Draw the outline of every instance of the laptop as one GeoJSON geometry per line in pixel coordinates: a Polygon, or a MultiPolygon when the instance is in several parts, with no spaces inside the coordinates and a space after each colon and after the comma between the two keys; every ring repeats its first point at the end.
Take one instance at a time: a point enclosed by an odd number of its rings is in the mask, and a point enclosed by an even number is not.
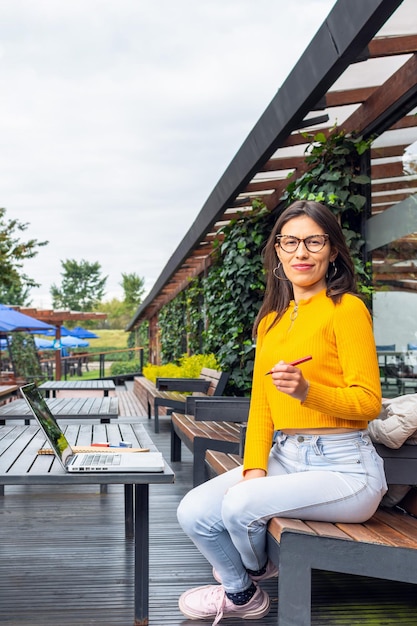
{"type": "Polygon", "coordinates": [[[66,471],[71,472],[162,472],[164,468],[164,460],[161,452],[119,452],[115,449],[111,452],[74,452],[48,406],[47,402],[35,383],[30,383],[20,388],[21,393],[49,442],[53,452],[66,471]]]}

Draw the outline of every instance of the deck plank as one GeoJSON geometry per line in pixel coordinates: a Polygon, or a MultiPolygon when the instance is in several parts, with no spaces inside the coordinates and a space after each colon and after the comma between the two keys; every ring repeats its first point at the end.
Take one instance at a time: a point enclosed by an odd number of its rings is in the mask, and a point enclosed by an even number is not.
{"type": "MultiPolygon", "coordinates": [[[[115,485],[108,488],[108,493],[100,493],[99,487],[93,485],[80,488],[25,487],[21,486],[6,487],[5,496],[0,499],[0,623],[15,626],[133,626],[133,542],[126,542],[124,534],[123,503],[123,487],[115,485]]],[[[174,485],[150,485],[150,626],[182,626],[195,624],[182,617],[177,604],[179,595],[192,585],[214,583],[209,565],[181,530],[176,519],[176,510],[180,499],[192,486],[192,455],[184,448],[182,462],[172,464],[177,476],[174,485]]],[[[349,626],[379,623],[406,626],[416,623],[417,605],[415,586],[318,572],[313,577],[313,612],[312,626],[349,626]]],[[[126,414],[119,417],[119,421],[131,421],[133,416],[148,428],[151,438],[169,460],[170,428],[168,420],[161,422],[161,432],[156,435],[143,407],[141,416],[137,416],[137,404],[123,404],[119,394],[119,405],[126,414]]],[[[252,620],[253,626],[276,626],[277,612],[277,581],[266,581],[265,586],[272,598],[272,611],[260,621],[252,620]]],[[[243,626],[244,621],[227,619],[226,626],[243,626]]]]}

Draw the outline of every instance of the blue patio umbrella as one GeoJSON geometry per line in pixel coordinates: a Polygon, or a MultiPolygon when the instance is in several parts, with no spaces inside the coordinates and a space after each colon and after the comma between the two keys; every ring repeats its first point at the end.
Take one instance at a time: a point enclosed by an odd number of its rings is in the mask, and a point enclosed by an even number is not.
{"type": "Polygon", "coordinates": [[[96,334],[91,331],[80,326],[77,326],[71,330],[71,335],[82,339],[91,339],[100,338],[96,334]]]}
{"type": "MultiPolygon", "coordinates": [[[[49,340],[41,338],[35,337],[34,338],[35,345],[38,350],[42,350],[53,349],[53,342],[49,340]]],[[[0,339],[0,350],[7,350],[9,346],[8,345],[8,341],[12,343],[13,339],[11,335],[8,339],[4,337],[0,339]]]]}
{"type": "Polygon", "coordinates": [[[49,340],[43,338],[35,337],[34,340],[37,349],[40,350],[52,350],[53,348],[53,342],[49,340]]]}
{"type": "Polygon", "coordinates": [[[69,335],[71,336],[65,336],[61,337],[60,341],[62,347],[73,348],[88,347],[90,343],[86,341],[77,337],[73,336],[69,335]]]}
{"type": "Polygon", "coordinates": [[[0,333],[4,335],[4,334],[16,331],[36,331],[43,334],[44,333],[51,330],[55,331],[54,327],[28,315],[22,313],[0,303],[0,333]]]}
{"type": "MultiPolygon", "coordinates": [[[[56,327],[52,325],[51,329],[46,332],[41,333],[44,335],[51,336],[55,337],[56,333],[56,327]]],[[[72,335],[71,334],[71,331],[64,326],[61,326],[61,337],[68,336],[72,335]]]]}

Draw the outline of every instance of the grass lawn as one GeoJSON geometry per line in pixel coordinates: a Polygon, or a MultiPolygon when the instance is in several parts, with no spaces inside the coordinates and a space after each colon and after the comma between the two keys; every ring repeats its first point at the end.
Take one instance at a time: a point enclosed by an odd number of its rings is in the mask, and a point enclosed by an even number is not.
{"type": "Polygon", "coordinates": [[[101,329],[93,331],[100,337],[97,339],[93,339],[89,341],[90,347],[104,351],[108,348],[123,349],[127,348],[127,340],[129,334],[123,330],[108,330],[101,329]]]}
{"type": "MultiPolygon", "coordinates": [[[[92,354],[100,352],[110,352],[106,356],[105,371],[104,376],[111,376],[110,366],[112,361],[124,358],[124,355],[116,353],[112,359],[111,351],[127,350],[127,345],[128,333],[123,330],[114,330],[94,329],[95,334],[97,334],[99,338],[88,340],[90,345],[85,351],[92,353],[90,364],[90,370],[88,373],[83,366],[83,375],[80,377],[67,375],[67,379],[75,380],[80,379],[96,379],[100,375],[97,369],[98,365],[98,354],[95,358],[92,354]]],[[[81,347],[77,352],[83,351],[81,347]]]]}
{"type": "MultiPolygon", "coordinates": [[[[106,362],[104,376],[111,376],[110,366],[110,362],[118,358],[127,358],[116,353],[112,359],[111,351],[116,350],[127,350],[127,341],[129,334],[123,330],[106,330],[98,329],[93,331],[98,335],[99,338],[89,340],[90,347],[85,350],[88,352],[110,352],[106,357],[106,362]]],[[[94,379],[98,378],[98,371],[94,368],[93,363],[90,363],[91,368],[89,372],[87,372],[83,369],[82,379],[94,379]]],[[[70,378],[73,380],[80,378],[76,376],[70,378]]],[[[98,357],[96,357],[96,364],[97,366],[98,357]]]]}

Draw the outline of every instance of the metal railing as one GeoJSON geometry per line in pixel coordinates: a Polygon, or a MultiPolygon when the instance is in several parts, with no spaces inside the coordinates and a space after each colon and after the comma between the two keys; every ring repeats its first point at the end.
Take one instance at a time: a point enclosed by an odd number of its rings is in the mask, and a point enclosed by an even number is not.
{"type": "MultiPolygon", "coordinates": [[[[110,351],[74,353],[68,356],[61,357],[62,371],[62,375],[65,380],[70,376],[82,376],[84,371],[90,372],[90,366],[98,361],[98,367],[93,367],[97,374],[97,379],[110,378],[125,378],[133,374],[138,375],[142,373],[144,362],[144,347],[137,347],[110,351]],[[105,375],[106,363],[114,361],[114,355],[119,355],[123,353],[129,353],[135,356],[138,355],[139,365],[139,370],[135,372],[125,374],[105,375]]],[[[55,379],[55,369],[56,361],[53,356],[52,358],[44,358],[40,360],[42,370],[46,378],[50,380],[55,379]]],[[[124,361],[117,359],[117,362],[123,363],[124,361]]]]}

